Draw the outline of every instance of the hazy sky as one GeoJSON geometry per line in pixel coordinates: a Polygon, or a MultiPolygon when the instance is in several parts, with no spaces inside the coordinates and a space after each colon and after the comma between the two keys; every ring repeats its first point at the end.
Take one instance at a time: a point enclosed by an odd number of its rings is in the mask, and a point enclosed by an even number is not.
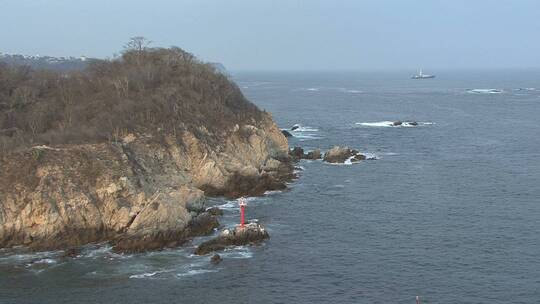
{"type": "Polygon", "coordinates": [[[179,46],[208,61],[219,61],[232,70],[282,70],[397,69],[423,67],[429,71],[439,68],[479,68],[540,67],[540,0],[373,0],[369,1],[357,0],[273,0],[158,0],[148,1],[126,0],[0,0],[0,52],[62,56],[66,55],[100,57],[108,57],[120,51],[125,41],[131,36],[142,35],[153,41],[155,46],[179,46]]]}

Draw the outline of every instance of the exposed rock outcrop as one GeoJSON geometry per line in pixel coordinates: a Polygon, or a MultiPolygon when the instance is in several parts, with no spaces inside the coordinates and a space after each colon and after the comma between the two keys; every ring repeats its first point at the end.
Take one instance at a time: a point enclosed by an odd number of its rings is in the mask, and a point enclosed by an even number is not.
{"type": "Polygon", "coordinates": [[[200,255],[204,255],[216,251],[220,251],[230,246],[237,246],[255,244],[262,242],[270,237],[268,233],[262,225],[255,223],[250,223],[242,227],[238,226],[233,229],[226,229],[220,232],[220,234],[215,238],[203,243],[197,247],[195,254],[200,255]]]}
{"type": "Polygon", "coordinates": [[[346,161],[355,162],[361,161],[366,159],[366,156],[360,153],[356,150],[345,147],[336,146],[326,152],[324,156],[324,161],[330,163],[345,163],[346,161]]]}
{"type": "Polygon", "coordinates": [[[246,195],[260,195],[269,190],[285,189],[285,181],[293,177],[293,169],[287,154],[288,142],[268,116],[256,125],[237,126],[227,132],[220,144],[211,145],[187,131],[179,138],[164,136],[160,138],[146,134],[130,134],[121,142],[38,147],[2,156],[0,162],[0,247],[23,245],[37,249],[69,248],[92,242],[111,241],[117,251],[139,251],[180,245],[193,236],[209,233],[218,226],[216,218],[205,213],[205,195],[224,195],[230,197],[246,195]]]}
{"type": "Polygon", "coordinates": [[[305,156],[306,159],[311,160],[317,160],[322,158],[322,155],[320,149],[316,149],[312,151],[309,151],[305,156]]]}
{"type": "Polygon", "coordinates": [[[299,147],[295,147],[289,150],[289,155],[293,160],[297,161],[303,159],[313,160],[317,160],[322,158],[322,155],[320,149],[316,149],[307,153],[305,153],[303,148],[299,147]]]}

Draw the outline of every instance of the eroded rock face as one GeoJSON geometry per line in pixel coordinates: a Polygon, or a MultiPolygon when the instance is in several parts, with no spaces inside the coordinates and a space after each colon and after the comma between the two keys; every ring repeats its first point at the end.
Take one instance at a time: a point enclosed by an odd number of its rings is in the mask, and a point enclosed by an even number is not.
{"type": "Polygon", "coordinates": [[[268,233],[262,225],[255,223],[250,223],[242,227],[238,226],[233,229],[225,229],[215,238],[203,243],[197,247],[195,254],[200,255],[204,255],[216,251],[220,251],[230,246],[236,246],[257,244],[269,238],[270,237],[268,233]]]}
{"type": "Polygon", "coordinates": [[[204,195],[226,195],[230,197],[261,194],[268,190],[281,189],[285,187],[284,181],[292,177],[292,166],[287,155],[288,145],[286,139],[268,115],[254,125],[243,125],[224,131],[220,141],[210,144],[187,131],[174,137],[143,134],[130,134],[122,142],[59,146],[55,147],[38,147],[0,157],[0,247],[22,245],[37,249],[61,249],[101,241],[111,241],[117,251],[138,251],[178,245],[195,235],[211,232],[218,225],[205,214],[204,195]]]}

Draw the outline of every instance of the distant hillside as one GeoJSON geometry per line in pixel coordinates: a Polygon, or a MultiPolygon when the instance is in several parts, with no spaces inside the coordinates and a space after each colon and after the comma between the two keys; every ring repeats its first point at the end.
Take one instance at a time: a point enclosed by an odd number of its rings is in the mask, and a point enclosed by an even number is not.
{"type": "Polygon", "coordinates": [[[113,60],[88,60],[71,58],[29,57],[18,55],[3,56],[5,63],[0,65],[0,153],[35,144],[58,144],[110,140],[122,133],[154,131],[158,128],[174,133],[184,130],[202,132],[200,123],[205,122],[206,131],[218,131],[225,127],[233,126],[247,117],[259,118],[261,113],[253,104],[246,100],[235,84],[230,82],[222,72],[217,73],[216,65],[201,62],[191,54],[179,48],[153,48],[142,51],[135,50],[124,52],[123,57],[113,60]],[[24,67],[25,65],[47,68],[43,70],[24,67]]]}
{"type": "Polygon", "coordinates": [[[12,65],[26,65],[31,67],[34,69],[47,69],[64,71],[77,70],[81,70],[88,66],[89,63],[96,60],[92,58],[87,58],[83,56],[78,58],[74,57],[62,57],[40,56],[29,56],[17,54],[6,54],[0,53],[0,61],[12,65]]]}

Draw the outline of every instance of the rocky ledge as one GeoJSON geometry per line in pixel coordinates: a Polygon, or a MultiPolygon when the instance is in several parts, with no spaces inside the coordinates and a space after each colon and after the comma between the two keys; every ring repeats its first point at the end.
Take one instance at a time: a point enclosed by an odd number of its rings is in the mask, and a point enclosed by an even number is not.
{"type": "Polygon", "coordinates": [[[257,244],[269,238],[270,237],[268,233],[262,225],[255,223],[249,223],[242,227],[238,226],[233,229],[225,229],[215,238],[199,245],[195,251],[195,254],[200,255],[204,255],[216,251],[220,251],[232,246],[237,246],[257,244]]]}

